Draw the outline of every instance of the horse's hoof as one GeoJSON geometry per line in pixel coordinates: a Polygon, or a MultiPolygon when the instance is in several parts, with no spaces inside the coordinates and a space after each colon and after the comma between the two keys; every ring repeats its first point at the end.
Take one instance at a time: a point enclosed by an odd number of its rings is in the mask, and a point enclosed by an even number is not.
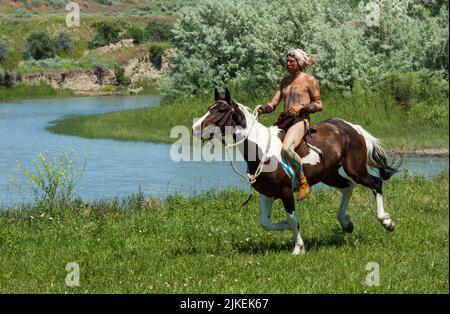
{"type": "Polygon", "coordinates": [[[305,247],[303,245],[302,247],[296,246],[292,252],[293,255],[301,255],[306,253],[305,247]]]}
{"type": "Polygon", "coordinates": [[[394,231],[395,227],[395,223],[391,219],[387,219],[383,221],[383,225],[387,231],[391,232],[394,231]]]}
{"type": "Polygon", "coordinates": [[[352,233],[354,229],[354,226],[352,222],[350,222],[345,228],[344,226],[344,231],[348,233],[352,233]]]}

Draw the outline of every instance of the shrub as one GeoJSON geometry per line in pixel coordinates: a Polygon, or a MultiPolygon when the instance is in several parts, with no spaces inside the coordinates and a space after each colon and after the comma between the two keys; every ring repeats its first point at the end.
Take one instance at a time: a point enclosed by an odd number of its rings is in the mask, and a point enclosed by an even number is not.
{"type": "Polygon", "coordinates": [[[148,40],[159,41],[166,41],[171,39],[172,35],[171,31],[173,27],[172,24],[158,20],[153,20],[148,23],[145,28],[145,36],[148,40]]]}
{"type": "Polygon", "coordinates": [[[55,8],[61,8],[65,7],[65,5],[71,0],[48,0],[48,5],[55,8]]]}
{"type": "Polygon", "coordinates": [[[1,72],[0,70],[0,87],[6,88],[10,88],[15,87],[17,79],[17,73],[12,71],[6,70],[5,72],[1,72]]]}
{"type": "Polygon", "coordinates": [[[33,160],[35,172],[29,170],[19,161],[15,162],[27,180],[30,187],[34,195],[36,202],[46,206],[49,210],[56,205],[66,204],[72,200],[75,186],[78,181],[84,172],[86,160],[81,168],[77,161],[77,153],[73,149],[69,153],[65,152],[55,156],[51,157],[47,154],[39,153],[39,161],[33,160]]]}
{"type": "Polygon", "coordinates": [[[126,86],[130,84],[130,80],[125,76],[125,72],[123,68],[119,66],[117,66],[114,68],[114,72],[116,79],[117,85],[121,87],[126,86]]]}
{"type": "Polygon", "coordinates": [[[37,8],[41,6],[41,1],[39,0],[32,0],[32,6],[36,8],[37,8]]]}
{"type": "Polygon", "coordinates": [[[132,26],[128,28],[127,32],[128,38],[132,38],[134,44],[139,44],[143,42],[145,37],[144,32],[141,28],[134,26],[132,26]]]}
{"type": "Polygon", "coordinates": [[[162,59],[164,52],[164,48],[163,48],[160,46],[151,46],[149,49],[149,60],[152,65],[157,69],[160,70],[162,66],[162,59]]]}
{"type": "Polygon", "coordinates": [[[96,75],[97,79],[97,83],[101,85],[103,84],[103,80],[107,71],[107,69],[102,65],[95,65],[94,68],[94,74],[96,75]]]}
{"type": "Polygon", "coordinates": [[[382,19],[379,27],[370,27],[366,22],[365,1],[351,1],[337,2],[333,0],[301,0],[301,10],[293,9],[299,7],[298,1],[286,0],[281,3],[264,0],[225,0],[221,1],[205,0],[194,6],[180,10],[178,21],[173,31],[172,43],[177,52],[172,69],[163,82],[165,95],[176,95],[197,94],[205,90],[209,92],[212,87],[252,81],[248,86],[275,86],[286,73],[283,66],[286,52],[293,48],[300,48],[319,58],[318,63],[306,70],[319,79],[322,87],[349,91],[357,81],[365,88],[377,82],[381,74],[395,69],[402,72],[414,72],[426,69],[448,77],[448,12],[443,4],[436,16],[423,17],[410,10],[417,4],[422,4],[422,0],[395,0],[380,2],[380,12],[382,19]]]}
{"type": "Polygon", "coordinates": [[[95,48],[107,45],[111,43],[117,43],[119,40],[119,35],[121,30],[120,25],[117,25],[116,23],[104,21],[100,21],[92,24],[92,27],[98,32],[94,36],[93,40],[89,44],[89,48],[95,48]]]}
{"type": "Polygon", "coordinates": [[[377,85],[378,90],[388,97],[392,97],[400,106],[407,110],[411,109],[411,108],[414,103],[425,101],[430,105],[448,99],[448,95],[449,91],[447,81],[429,71],[415,72],[408,72],[404,73],[397,71],[390,71],[385,75],[377,85]]]}
{"type": "Polygon", "coordinates": [[[72,51],[72,38],[70,34],[66,32],[60,32],[55,42],[56,50],[56,51],[60,53],[61,52],[68,54],[72,51]]]}
{"type": "Polygon", "coordinates": [[[3,42],[0,42],[0,62],[1,64],[5,64],[7,62],[8,58],[8,52],[6,46],[3,42]]]}
{"type": "Polygon", "coordinates": [[[24,55],[24,58],[28,59],[32,58],[36,60],[51,58],[55,55],[55,42],[51,39],[46,31],[38,31],[31,34],[27,39],[27,49],[24,55]]]}
{"type": "Polygon", "coordinates": [[[111,0],[98,0],[99,3],[104,5],[111,6],[113,3],[113,1],[111,0]]]}

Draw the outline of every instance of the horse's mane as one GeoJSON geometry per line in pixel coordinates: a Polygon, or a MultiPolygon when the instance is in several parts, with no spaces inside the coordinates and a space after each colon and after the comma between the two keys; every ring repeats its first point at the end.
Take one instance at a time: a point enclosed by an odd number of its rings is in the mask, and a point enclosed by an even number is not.
{"type": "Polygon", "coordinates": [[[244,113],[247,116],[245,117],[249,117],[253,120],[255,120],[253,113],[253,110],[250,108],[236,101],[235,102],[244,113]]]}

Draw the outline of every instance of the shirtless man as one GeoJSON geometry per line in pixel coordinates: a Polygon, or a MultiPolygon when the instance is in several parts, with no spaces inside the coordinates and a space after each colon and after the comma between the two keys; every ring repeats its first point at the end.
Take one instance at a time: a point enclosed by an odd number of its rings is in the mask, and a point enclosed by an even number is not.
{"type": "Polygon", "coordinates": [[[291,51],[287,54],[286,65],[290,75],[282,79],[278,89],[270,102],[260,107],[258,113],[268,113],[273,112],[283,97],[284,101],[284,112],[280,114],[276,125],[287,132],[283,143],[282,152],[288,159],[296,172],[299,185],[298,194],[298,199],[303,200],[308,194],[309,190],[309,186],[303,171],[300,156],[294,151],[300,144],[305,133],[309,126],[309,114],[322,110],[322,105],[318,80],[304,71],[305,65],[312,65],[316,62],[302,50],[296,49],[291,51]]]}

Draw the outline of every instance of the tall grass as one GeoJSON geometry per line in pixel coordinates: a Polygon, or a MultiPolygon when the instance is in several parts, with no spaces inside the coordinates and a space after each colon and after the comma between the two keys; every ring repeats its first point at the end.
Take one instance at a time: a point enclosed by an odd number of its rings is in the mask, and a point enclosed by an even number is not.
{"type": "Polygon", "coordinates": [[[29,99],[40,98],[57,97],[72,96],[75,94],[71,91],[67,90],[56,90],[50,85],[43,83],[37,85],[31,85],[19,84],[13,88],[4,89],[0,88],[0,101],[12,100],[17,99],[29,99]]]}
{"type": "MultiPolygon", "coordinates": [[[[448,120],[437,126],[419,115],[403,110],[389,97],[380,93],[361,92],[347,95],[337,92],[326,92],[322,97],[324,105],[324,111],[311,115],[313,124],[331,117],[337,117],[345,119],[353,123],[360,124],[375,136],[380,138],[389,146],[393,148],[430,147],[448,147],[448,120]]],[[[50,126],[49,130],[58,133],[93,138],[108,138],[120,140],[147,141],[170,143],[178,139],[169,138],[170,130],[177,125],[184,125],[190,130],[194,119],[203,116],[209,106],[213,104],[213,92],[210,98],[205,97],[189,98],[177,101],[158,107],[123,111],[91,116],[76,116],[63,119],[50,126]]],[[[236,94],[231,96],[237,101],[252,108],[258,104],[267,103],[272,95],[268,94],[263,96],[243,94],[236,94]]],[[[282,111],[283,104],[281,102],[275,113],[260,116],[259,121],[266,125],[274,124],[278,114],[282,111]]]]}
{"type": "MultiPolygon", "coordinates": [[[[342,233],[336,215],[341,194],[334,190],[315,190],[305,201],[296,204],[302,234],[308,252],[303,256],[293,256],[289,253],[293,245],[292,232],[266,232],[260,226],[258,201],[255,196],[245,208],[239,209],[247,193],[236,190],[209,191],[186,199],[179,195],[173,195],[164,200],[145,197],[139,194],[124,200],[113,199],[90,203],[79,201],[55,208],[51,214],[43,208],[33,204],[9,210],[0,214],[0,242],[2,249],[0,256],[0,292],[7,293],[448,293],[449,231],[448,173],[435,178],[407,177],[386,182],[384,186],[385,207],[397,224],[394,233],[386,232],[376,218],[376,206],[372,191],[357,186],[349,204],[349,212],[355,225],[355,231],[350,235],[342,233]],[[80,267],[80,287],[65,286],[66,264],[75,261],[80,267]],[[380,271],[380,286],[367,286],[364,281],[368,273],[365,266],[370,262],[378,263],[380,271]]],[[[286,217],[280,201],[276,201],[271,219],[275,222],[286,217]]]]}

